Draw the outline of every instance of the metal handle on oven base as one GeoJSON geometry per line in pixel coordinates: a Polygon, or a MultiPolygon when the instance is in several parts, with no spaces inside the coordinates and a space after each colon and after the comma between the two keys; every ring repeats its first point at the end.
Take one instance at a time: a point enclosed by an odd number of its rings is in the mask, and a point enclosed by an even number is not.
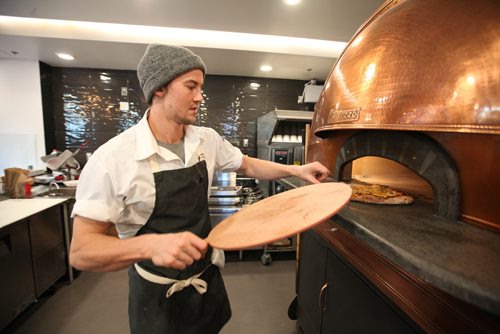
{"type": "Polygon", "coordinates": [[[320,291],[319,298],[319,305],[320,309],[322,309],[323,313],[326,309],[326,306],[324,306],[324,297],[325,291],[326,291],[328,287],[328,283],[325,283],[321,289],[320,291]]]}

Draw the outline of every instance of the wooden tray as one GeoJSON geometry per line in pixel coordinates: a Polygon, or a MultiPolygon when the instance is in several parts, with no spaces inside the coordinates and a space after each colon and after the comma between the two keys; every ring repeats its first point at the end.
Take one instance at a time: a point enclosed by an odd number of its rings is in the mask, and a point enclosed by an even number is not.
{"type": "Polygon", "coordinates": [[[324,221],[335,214],[348,202],[351,195],[351,188],[343,183],[329,182],[327,183],[313,184],[284,192],[264,199],[244,208],[225,219],[212,230],[206,240],[212,247],[227,250],[240,250],[268,244],[304,231],[324,221]]]}

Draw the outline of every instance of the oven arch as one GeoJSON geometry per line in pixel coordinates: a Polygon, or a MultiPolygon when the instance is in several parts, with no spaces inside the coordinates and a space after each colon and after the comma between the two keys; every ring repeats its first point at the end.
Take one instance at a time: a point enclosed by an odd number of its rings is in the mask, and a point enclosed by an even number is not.
{"type": "Polygon", "coordinates": [[[458,172],[454,163],[443,148],[431,138],[419,132],[385,131],[373,131],[369,130],[356,133],[345,141],[337,155],[334,169],[333,178],[338,181],[342,181],[342,175],[344,175],[344,168],[351,162],[359,158],[367,156],[373,156],[390,159],[401,164],[416,173],[429,183],[433,191],[434,205],[433,210],[435,214],[450,220],[457,220],[460,209],[460,181],[458,172]]]}

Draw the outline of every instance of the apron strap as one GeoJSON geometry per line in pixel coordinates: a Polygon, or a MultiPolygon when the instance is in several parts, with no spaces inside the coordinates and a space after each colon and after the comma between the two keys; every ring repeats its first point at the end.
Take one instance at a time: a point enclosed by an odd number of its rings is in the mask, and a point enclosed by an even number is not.
{"type": "Polygon", "coordinates": [[[203,294],[207,291],[208,284],[203,280],[199,278],[208,268],[211,264],[204,269],[203,271],[184,280],[178,280],[172,279],[165,277],[156,275],[149,272],[140,267],[136,262],[134,266],[140,276],[146,280],[150,282],[163,285],[172,284],[172,285],[168,290],[166,294],[166,298],[168,298],[176,292],[180,291],[187,287],[191,285],[196,289],[198,293],[203,294]]]}

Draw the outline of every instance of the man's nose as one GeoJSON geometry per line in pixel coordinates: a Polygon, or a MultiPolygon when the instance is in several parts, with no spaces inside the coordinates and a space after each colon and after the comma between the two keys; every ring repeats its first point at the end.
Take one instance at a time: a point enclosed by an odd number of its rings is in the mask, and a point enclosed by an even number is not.
{"type": "Polygon", "coordinates": [[[196,101],[200,101],[200,103],[203,99],[202,91],[201,89],[197,91],[197,95],[196,93],[194,99],[196,101]]]}

